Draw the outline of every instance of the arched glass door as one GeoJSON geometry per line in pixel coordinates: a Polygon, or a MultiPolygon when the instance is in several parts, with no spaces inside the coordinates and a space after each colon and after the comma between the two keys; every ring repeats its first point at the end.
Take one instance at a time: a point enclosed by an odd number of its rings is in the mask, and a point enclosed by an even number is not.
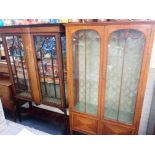
{"type": "Polygon", "coordinates": [[[108,47],[108,58],[107,63],[106,82],[105,99],[104,104],[104,118],[109,119],[129,124],[132,124],[134,116],[135,106],[137,95],[138,86],[140,75],[144,49],[145,40],[144,35],[143,33],[137,30],[132,29],[128,30],[121,29],[121,30],[114,31],[110,36],[109,38],[108,47]]]}
{"type": "Polygon", "coordinates": [[[86,113],[94,115],[97,115],[98,107],[98,93],[99,75],[100,55],[100,37],[98,33],[96,31],[92,30],[78,30],[80,31],[76,31],[73,35],[72,41],[73,57],[73,79],[74,99],[74,110],[79,112],[86,113]]]}

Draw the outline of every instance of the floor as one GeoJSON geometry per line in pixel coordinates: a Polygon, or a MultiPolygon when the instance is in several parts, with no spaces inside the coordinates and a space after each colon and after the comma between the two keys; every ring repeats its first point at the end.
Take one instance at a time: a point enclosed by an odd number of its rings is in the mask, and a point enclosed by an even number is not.
{"type": "MultiPolygon", "coordinates": [[[[63,126],[61,123],[53,121],[47,121],[31,116],[27,117],[22,118],[22,122],[19,122],[17,119],[17,123],[22,124],[22,125],[30,127],[41,131],[49,134],[56,135],[63,135],[65,134],[63,126]]],[[[9,121],[13,121],[12,116],[10,113],[11,112],[5,112],[5,115],[6,119],[11,120],[9,121]]]]}
{"type": "Polygon", "coordinates": [[[5,120],[5,122],[6,126],[2,129],[4,130],[1,130],[0,135],[49,135],[48,133],[41,131],[31,127],[20,124],[9,120],[5,120]]]}
{"type": "Polygon", "coordinates": [[[54,122],[48,123],[50,122],[43,121],[39,119],[35,118],[28,118],[30,119],[26,119],[22,120],[21,124],[27,126],[32,127],[41,131],[45,132],[49,134],[56,135],[62,135],[64,134],[61,124],[54,122]]]}

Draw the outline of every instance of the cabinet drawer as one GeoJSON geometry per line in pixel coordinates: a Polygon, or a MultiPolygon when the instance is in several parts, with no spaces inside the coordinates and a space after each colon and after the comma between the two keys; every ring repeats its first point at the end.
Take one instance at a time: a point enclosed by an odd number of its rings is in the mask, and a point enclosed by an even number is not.
{"type": "Polygon", "coordinates": [[[97,134],[97,129],[98,121],[94,119],[86,117],[82,115],[77,114],[73,114],[73,124],[72,122],[73,126],[73,131],[74,129],[76,130],[84,132],[90,134],[97,134]]]}

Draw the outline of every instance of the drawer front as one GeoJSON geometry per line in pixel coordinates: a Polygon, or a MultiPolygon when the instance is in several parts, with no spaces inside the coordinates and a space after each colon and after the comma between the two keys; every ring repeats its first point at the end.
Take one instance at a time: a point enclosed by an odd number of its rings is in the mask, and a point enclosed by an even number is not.
{"type": "Polygon", "coordinates": [[[87,117],[82,115],[77,114],[73,114],[73,118],[72,121],[73,119],[72,125],[73,123],[73,130],[80,131],[78,132],[83,132],[89,134],[97,134],[98,122],[97,120],[90,118],[87,117]]]}

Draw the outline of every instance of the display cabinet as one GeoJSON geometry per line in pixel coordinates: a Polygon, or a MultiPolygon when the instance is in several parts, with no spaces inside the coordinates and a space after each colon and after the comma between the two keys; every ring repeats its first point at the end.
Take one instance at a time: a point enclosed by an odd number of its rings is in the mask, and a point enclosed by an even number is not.
{"type": "Polygon", "coordinates": [[[153,39],[153,28],[152,30],[153,23],[148,22],[105,22],[101,23],[89,23],[83,24],[75,23],[66,25],[67,41],[67,46],[68,88],[69,105],[70,115],[70,128],[71,132],[76,131],[88,134],[138,134],[139,125],[143,100],[146,84],[150,58],[153,39]]]}
{"type": "Polygon", "coordinates": [[[66,51],[64,45],[65,47],[65,42],[64,27],[60,25],[39,25],[37,26],[25,26],[2,28],[0,30],[5,51],[6,57],[9,67],[10,76],[13,84],[13,94],[15,99],[19,100],[32,101],[37,104],[45,104],[50,106],[54,106],[61,109],[61,110],[65,111],[66,107],[65,89],[66,77],[65,61],[63,64],[63,58],[65,58],[66,51]]]}

